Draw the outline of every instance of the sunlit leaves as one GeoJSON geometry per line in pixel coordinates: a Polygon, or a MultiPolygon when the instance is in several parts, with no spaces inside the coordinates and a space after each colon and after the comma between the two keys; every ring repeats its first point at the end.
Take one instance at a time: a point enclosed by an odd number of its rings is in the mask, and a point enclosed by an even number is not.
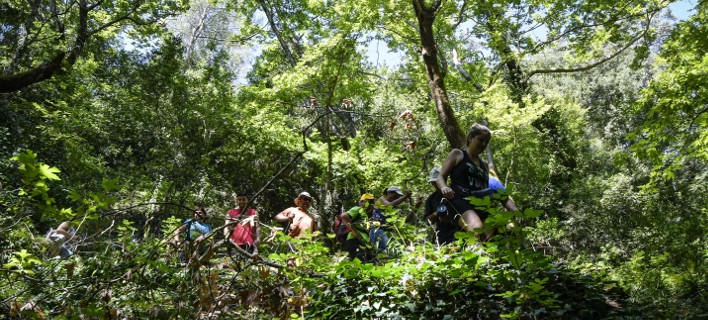
{"type": "Polygon", "coordinates": [[[13,256],[9,260],[9,262],[3,265],[3,269],[4,268],[12,270],[17,270],[22,273],[29,274],[34,274],[34,271],[32,269],[34,265],[37,265],[43,263],[36,256],[29,252],[25,249],[23,249],[18,252],[13,252],[13,256]]]}
{"type": "Polygon", "coordinates": [[[674,177],[673,171],[682,167],[684,160],[695,158],[708,161],[708,149],[705,142],[708,125],[708,92],[705,88],[708,84],[708,47],[703,39],[708,38],[708,16],[705,4],[698,5],[698,11],[691,19],[678,25],[667,40],[657,62],[664,69],[650,84],[644,91],[644,97],[637,105],[640,115],[644,120],[639,127],[627,137],[633,142],[631,150],[641,157],[649,159],[654,165],[655,177],[667,181],[674,177]]]}

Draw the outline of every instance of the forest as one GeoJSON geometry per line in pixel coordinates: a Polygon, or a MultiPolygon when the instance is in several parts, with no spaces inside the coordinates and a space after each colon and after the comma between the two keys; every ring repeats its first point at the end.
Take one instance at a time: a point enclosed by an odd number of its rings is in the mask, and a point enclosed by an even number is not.
{"type": "Polygon", "coordinates": [[[708,319],[708,87],[708,0],[630,0],[359,0],[3,0],[0,9],[0,319],[708,319]],[[429,174],[459,148],[467,151],[473,124],[486,125],[491,137],[480,156],[491,175],[498,177],[518,210],[507,210],[497,205],[495,196],[468,200],[488,213],[483,230],[454,232],[454,242],[443,246],[435,241],[437,227],[425,218],[424,202],[433,191],[429,174]],[[362,244],[376,256],[370,260],[352,259],[337,238],[338,216],[359,205],[363,194],[385,197],[391,185],[412,193],[386,211],[391,238],[386,251],[362,244]],[[299,203],[303,193],[312,200],[308,210],[317,231],[294,236],[276,215],[299,203]],[[230,229],[258,226],[258,250],[253,254],[229,239],[230,229]],[[195,220],[211,226],[195,240],[188,236],[195,220]],[[256,210],[258,219],[228,216],[236,208],[256,210]],[[57,234],[67,242],[52,242],[57,234]]]}

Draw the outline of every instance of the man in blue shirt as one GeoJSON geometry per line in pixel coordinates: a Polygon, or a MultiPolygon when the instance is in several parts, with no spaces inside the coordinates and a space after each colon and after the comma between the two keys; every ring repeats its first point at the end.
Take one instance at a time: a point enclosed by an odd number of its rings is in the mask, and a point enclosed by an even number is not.
{"type": "Polygon", "coordinates": [[[184,245],[180,255],[183,262],[189,262],[195,248],[197,249],[196,252],[206,260],[210,258],[213,253],[212,249],[207,250],[206,246],[202,245],[204,239],[204,235],[212,231],[212,227],[206,223],[207,215],[205,209],[200,207],[196,207],[194,213],[194,217],[185,221],[180,227],[175,230],[173,239],[175,240],[175,245],[179,248],[184,245]],[[180,234],[184,232],[184,240],[180,243],[180,234]],[[210,253],[205,256],[204,253],[210,253]]]}

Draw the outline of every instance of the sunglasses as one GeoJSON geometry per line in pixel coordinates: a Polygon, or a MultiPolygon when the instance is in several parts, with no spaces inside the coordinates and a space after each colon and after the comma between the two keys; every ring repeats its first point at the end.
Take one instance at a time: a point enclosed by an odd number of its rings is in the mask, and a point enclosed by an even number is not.
{"type": "Polygon", "coordinates": [[[302,197],[299,199],[302,201],[310,201],[311,203],[312,199],[313,198],[302,197]]]}

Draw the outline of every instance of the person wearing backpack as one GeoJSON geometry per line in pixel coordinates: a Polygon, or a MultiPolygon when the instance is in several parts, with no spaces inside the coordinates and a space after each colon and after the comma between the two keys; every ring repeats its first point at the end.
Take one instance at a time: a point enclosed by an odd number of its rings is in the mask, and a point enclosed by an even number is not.
{"type": "Polygon", "coordinates": [[[351,230],[342,220],[342,215],[337,216],[333,225],[333,229],[335,236],[335,241],[339,244],[346,249],[346,241],[349,234],[351,230]]]}
{"type": "Polygon", "coordinates": [[[182,248],[183,251],[181,252],[180,257],[183,263],[188,263],[194,253],[201,255],[208,253],[205,257],[207,261],[213,253],[210,247],[203,245],[204,237],[206,234],[212,231],[212,227],[206,223],[207,215],[206,210],[201,207],[197,207],[194,211],[193,219],[188,219],[179,227],[173,232],[173,241],[177,248],[182,248]],[[184,240],[180,243],[180,234],[184,232],[184,240]]]}
{"type": "Polygon", "coordinates": [[[369,244],[368,230],[366,224],[371,217],[376,199],[371,193],[366,193],[361,196],[358,207],[354,207],[340,215],[343,224],[350,229],[346,239],[345,246],[350,258],[353,260],[356,258],[363,262],[368,262],[372,256],[371,250],[368,248],[369,244]]]}
{"type": "Polygon", "coordinates": [[[383,194],[375,203],[372,214],[372,222],[368,232],[371,244],[377,249],[379,254],[385,253],[389,255],[388,250],[389,235],[388,232],[392,230],[390,225],[387,222],[387,211],[392,210],[407,199],[411,197],[411,191],[409,190],[402,191],[400,187],[392,186],[385,190],[383,194]]]}
{"type": "Polygon", "coordinates": [[[235,226],[224,228],[224,236],[228,238],[231,243],[240,247],[250,253],[258,252],[257,248],[260,244],[261,240],[261,236],[259,222],[259,216],[255,209],[247,209],[246,212],[242,212],[247,206],[249,201],[248,196],[245,192],[241,192],[236,195],[236,200],[237,208],[229,210],[225,222],[227,224],[234,221],[240,221],[235,226]]]}
{"type": "Polygon", "coordinates": [[[453,219],[465,232],[475,232],[475,236],[481,239],[489,239],[491,231],[480,234],[476,233],[474,229],[482,229],[489,213],[474,206],[467,198],[472,196],[471,192],[489,189],[489,167],[482,159],[480,155],[484,152],[491,138],[491,131],[487,127],[480,124],[474,124],[467,137],[467,145],[465,149],[452,149],[443,164],[440,173],[436,179],[436,183],[444,198],[448,199],[454,211],[453,219]],[[450,177],[450,184],[446,181],[450,177]]]}
{"type": "Polygon", "coordinates": [[[452,220],[453,216],[450,212],[454,210],[447,207],[451,204],[447,201],[446,201],[436,183],[438,174],[440,173],[440,168],[436,167],[430,171],[430,178],[427,182],[432,185],[434,192],[427,197],[425,205],[424,217],[432,227],[434,225],[435,235],[434,239],[434,244],[441,245],[446,245],[456,241],[454,234],[462,230],[457,223],[452,220]]]}

